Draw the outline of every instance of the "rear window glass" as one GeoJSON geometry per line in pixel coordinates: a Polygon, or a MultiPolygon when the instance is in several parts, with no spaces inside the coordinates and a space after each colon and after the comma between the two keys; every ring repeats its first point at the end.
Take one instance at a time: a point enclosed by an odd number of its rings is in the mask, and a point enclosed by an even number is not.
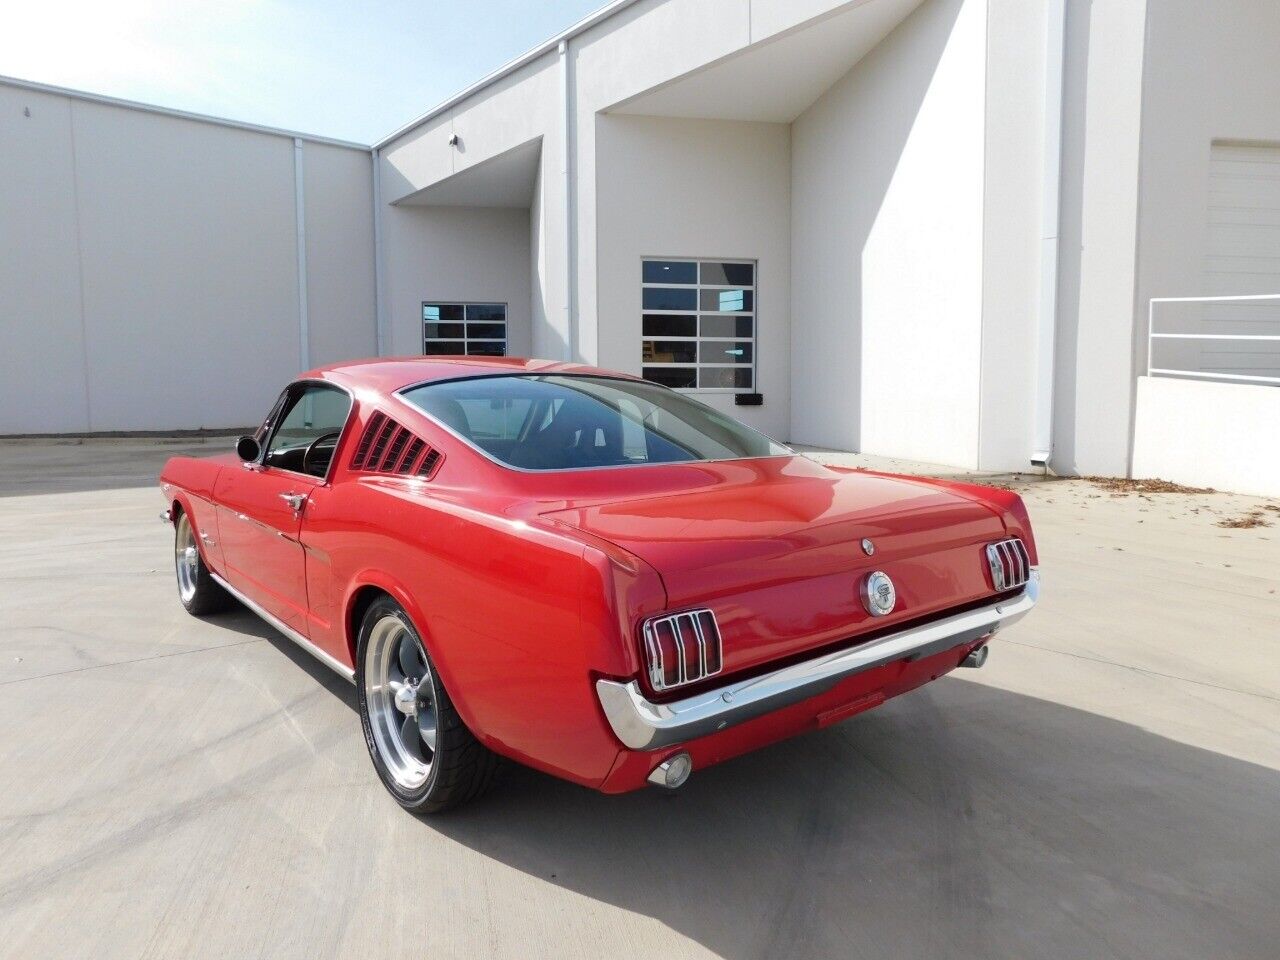
{"type": "Polygon", "coordinates": [[[556,470],[655,463],[689,462],[790,455],[788,448],[692,398],[651,383],[599,377],[551,375],[506,375],[436,382],[403,390],[402,396],[474,446],[502,463],[523,469],[556,470]]]}

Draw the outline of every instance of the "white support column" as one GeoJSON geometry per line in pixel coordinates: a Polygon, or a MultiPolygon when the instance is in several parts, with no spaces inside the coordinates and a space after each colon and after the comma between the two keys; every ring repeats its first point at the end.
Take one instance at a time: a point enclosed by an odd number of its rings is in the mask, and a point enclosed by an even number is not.
{"type": "Polygon", "coordinates": [[[1061,185],[1063,89],[1065,21],[1065,0],[1048,0],[1046,8],[1044,106],[1040,278],[1040,303],[1037,328],[1035,409],[1033,446],[1031,462],[1047,465],[1053,449],[1053,406],[1057,315],[1061,185]]]}
{"type": "Polygon", "coordinates": [[[301,138],[294,138],[295,216],[295,227],[297,270],[297,297],[299,313],[299,347],[300,371],[310,369],[309,316],[307,292],[308,280],[307,276],[304,163],[304,146],[301,138]]]}

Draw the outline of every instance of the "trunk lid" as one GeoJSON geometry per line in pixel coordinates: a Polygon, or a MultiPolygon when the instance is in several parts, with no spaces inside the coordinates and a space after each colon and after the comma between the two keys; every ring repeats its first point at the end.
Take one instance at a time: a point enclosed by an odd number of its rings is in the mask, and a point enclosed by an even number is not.
{"type": "Polygon", "coordinates": [[[652,565],[663,579],[671,611],[705,606],[714,610],[723,636],[724,675],[790,657],[872,630],[878,630],[993,596],[982,548],[1005,535],[1004,523],[993,509],[957,492],[905,479],[829,468],[804,457],[698,464],[697,482],[687,487],[555,510],[545,516],[614,543],[652,565]],[[860,587],[867,573],[883,570],[894,582],[898,600],[891,614],[872,618],[861,602],[860,587]],[[863,538],[872,540],[875,554],[868,556],[861,547],[863,538]]]}

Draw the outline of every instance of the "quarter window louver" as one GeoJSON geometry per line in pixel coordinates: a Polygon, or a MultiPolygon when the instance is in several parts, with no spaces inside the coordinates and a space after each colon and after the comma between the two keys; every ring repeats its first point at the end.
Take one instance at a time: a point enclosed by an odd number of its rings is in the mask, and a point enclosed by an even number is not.
{"type": "Polygon", "coordinates": [[[650,684],[656,692],[696,682],[719,673],[722,667],[721,637],[713,611],[702,609],[655,618],[646,622],[643,629],[643,637],[650,684]]]}
{"type": "Polygon", "coordinates": [[[423,441],[415,437],[408,445],[407,449],[402,459],[396,468],[396,472],[403,474],[408,473],[418,458],[425,446],[423,441]]]}
{"type": "Polygon", "coordinates": [[[383,426],[375,439],[366,462],[366,469],[375,470],[380,469],[380,463],[384,451],[393,434],[400,429],[399,424],[387,417],[383,426]]]}
{"type": "Polygon", "coordinates": [[[1028,553],[1022,541],[1017,537],[986,545],[985,550],[994,588],[998,592],[1004,592],[1022,587],[1029,581],[1031,568],[1028,553]]]}
{"type": "Polygon", "coordinates": [[[386,419],[385,415],[379,412],[374,412],[365,428],[351,463],[352,469],[362,469],[368,458],[370,447],[386,419]]]}
{"type": "Polygon", "coordinates": [[[417,471],[418,475],[424,477],[430,477],[435,471],[438,465],[442,459],[442,455],[434,449],[429,449],[417,471]]]}
{"type": "Polygon", "coordinates": [[[402,427],[394,435],[393,439],[388,446],[386,453],[378,469],[384,472],[390,471],[397,465],[405,447],[412,435],[402,427]]]}
{"type": "Polygon", "coordinates": [[[400,424],[381,412],[374,412],[365,427],[350,465],[352,470],[369,472],[408,475],[429,478],[434,474],[443,458],[441,454],[400,424]]]}

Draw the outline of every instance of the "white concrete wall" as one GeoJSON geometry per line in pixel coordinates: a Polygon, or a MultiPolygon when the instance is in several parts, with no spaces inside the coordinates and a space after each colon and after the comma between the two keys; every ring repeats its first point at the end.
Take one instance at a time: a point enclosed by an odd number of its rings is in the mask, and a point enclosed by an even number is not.
{"type": "Polygon", "coordinates": [[[561,75],[558,57],[551,51],[382,148],[383,239],[388,321],[392,353],[422,353],[421,334],[409,335],[413,303],[434,297],[417,294],[425,285],[438,288],[451,278],[434,265],[451,264],[459,270],[453,285],[471,291],[500,290],[471,299],[509,300],[509,352],[562,359],[566,334],[563,152],[561,148],[561,75]],[[539,174],[535,183],[535,197],[529,208],[484,212],[480,208],[392,206],[396,201],[541,137],[539,174]],[[520,243],[509,235],[518,219],[524,240],[520,243]],[[510,256],[525,257],[517,271],[510,256]],[[447,142],[456,134],[457,146],[447,142]]]}
{"type": "MultiPolygon", "coordinates": [[[[500,299],[509,303],[512,352],[561,357],[565,351],[567,301],[576,311],[575,357],[630,369],[638,367],[635,263],[642,254],[737,255],[761,259],[761,334],[775,336],[790,322],[788,343],[759,345],[765,408],[732,411],[789,438],[959,465],[1013,469],[1030,451],[1041,156],[1044,3],[1039,0],[927,0],[792,124],[786,154],[787,124],[702,122],[621,117],[606,110],[756,46],[875,0],[643,0],[570,40],[572,157],[561,156],[563,61],[553,49],[399,138],[385,148],[379,174],[388,204],[537,138],[542,145],[539,172],[529,209],[385,207],[386,289],[393,352],[419,352],[422,299],[500,299]],[[566,198],[573,210],[574,289],[568,290],[566,198]],[[644,192],[666,191],[672,202],[640,204],[644,192]],[[735,226],[703,216],[718,204],[735,226]]],[[[249,422],[299,362],[291,139],[0,85],[0,243],[0,433],[220,426],[249,422]]],[[[1126,473],[1130,464],[1135,375],[1143,358],[1147,296],[1198,293],[1204,251],[1208,151],[1213,140],[1280,142],[1280,79],[1269,40],[1280,31],[1280,9],[1265,0],[1118,2],[1068,0],[1062,219],[1053,465],[1059,472],[1126,473]]],[[[305,158],[310,354],[315,363],[374,351],[368,156],[308,143],[305,158]]]]}
{"type": "Polygon", "coordinates": [[[1137,382],[1133,477],[1157,477],[1185,484],[1264,496],[1280,496],[1280,402],[1280,390],[1262,385],[1216,383],[1168,378],[1139,377],[1137,382]]]}
{"type": "Polygon", "coordinates": [[[371,157],[366,152],[321,144],[304,144],[305,213],[308,292],[307,297],[310,338],[310,362],[314,366],[377,354],[374,283],[371,157]]]}
{"type": "MultiPolygon", "coordinates": [[[[1253,264],[1239,264],[1258,270],[1229,277],[1205,275],[1209,247],[1210,161],[1214,141],[1280,147],[1280,70],[1276,47],[1280,36],[1280,4],[1264,0],[1225,0],[1209,5],[1181,0],[1164,0],[1149,6],[1145,74],[1142,99],[1141,192],[1138,233],[1135,374],[1145,365],[1146,304],[1151,297],[1262,294],[1279,293],[1273,231],[1240,227],[1240,255],[1261,258],[1253,264]]],[[[1158,307],[1157,321],[1165,331],[1280,334],[1280,304],[1265,305],[1197,306],[1166,305],[1158,307]],[[1218,321],[1200,325],[1205,316],[1218,321]]],[[[1252,349],[1273,353],[1270,359],[1253,364],[1237,363],[1263,375],[1275,373],[1274,345],[1207,341],[1199,344],[1161,345],[1155,366],[1221,369],[1221,352],[1252,349]]],[[[1259,221],[1275,224],[1274,200],[1268,199],[1259,221]]],[[[1226,147],[1221,153],[1235,157],[1252,152],[1226,147]]],[[[1248,222],[1244,211],[1233,211],[1232,221],[1248,222]]]]}
{"type": "Polygon", "coordinates": [[[1040,257],[1041,253],[1044,132],[1045,3],[1022,0],[988,0],[986,82],[986,127],[984,195],[982,321],[979,390],[978,467],[990,470],[1023,470],[1028,468],[1035,441],[1037,326],[1040,309],[1040,257]]]}
{"type": "MultiPolygon", "coordinates": [[[[5,255],[0,257],[0,433],[129,431],[228,427],[254,423],[301,364],[293,139],[0,84],[0,217],[5,255]]],[[[373,307],[368,156],[361,151],[311,145],[309,174],[309,299],[313,306],[312,349],[316,360],[370,351],[373,307]]]]}
{"type": "Polygon", "coordinates": [[[419,355],[423,353],[421,304],[425,301],[504,302],[508,305],[508,354],[515,356],[529,355],[532,346],[531,313],[531,226],[529,209],[519,208],[420,206],[401,205],[383,210],[384,251],[384,280],[391,355],[419,355]]]}
{"type": "Polygon", "coordinates": [[[641,258],[650,257],[758,260],[756,288],[756,390],[765,396],[761,407],[737,407],[731,394],[697,392],[697,398],[782,440],[790,432],[790,127],[783,124],[602,115],[596,118],[597,186],[598,363],[608,368],[639,374],[641,367],[641,258]]]}
{"type": "Polygon", "coordinates": [[[0,87],[0,279],[0,434],[73,432],[87,429],[89,414],[83,316],[81,308],[80,271],[74,162],[71,144],[71,103],[63,98],[0,87]]]}
{"type": "Polygon", "coordinates": [[[979,376],[981,360],[986,0],[932,0],[919,8],[793,124],[792,290],[793,440],[916,459],[976,467],[979,453],[979,376]]]}
{"type": "Polygon", "coordinates": [[[544,163],[545,155],[541,155],[529,211],[530,255],[530,355],[534,357],[558,359],[565,356],[564,321],[557,324],[551,314],[556,308],[548,293],[559,286],[549,272],[562,259],[556,258],[548,242],[548,217],[543,198],[549,187],[542,182],[548,175],[544,163]]]}
{"type": "Polygon", "coordinates": [[[1054,407],[1054,448],[1050,465],[1061,474],[1128,474],[1134,375],[1135,313],[1135,276],[1139,190],[1139,151],[1146,1],[1096,2],[1069,0],[1067,8],[1059,283],[1059,310],[1054,407]]]}
{"type": "MultiPolygon", "coordinates": [[[[572,79],[570,135],[572,139],[570,203],[573,210],[575,287],[571,298],[577,319],[573,356],[593,363],[600,355],[596,196],[597,172],[596,117],[603,109],[811,19],[870,0],[685,0],[643,0],[570,39],[569,62],[572,79]]],[[[533,246],[542,265],[534,287],[539,296],[533,343],[539,356],[562,357],[567,330],[566,299],[568,233],[565,220],[566,190],[561,140],[564,123],[561,57],[553,50],[540,55],[502,79],[414,127],[384,147],[381,174],[385,202],[390,203],[527,141],[541,136],[543,144],[537,202],[532,207],[531,227],[539,232],[533,246]],[[460,145],[449,148],[448,138],[456,133],[460,145]]]]}

